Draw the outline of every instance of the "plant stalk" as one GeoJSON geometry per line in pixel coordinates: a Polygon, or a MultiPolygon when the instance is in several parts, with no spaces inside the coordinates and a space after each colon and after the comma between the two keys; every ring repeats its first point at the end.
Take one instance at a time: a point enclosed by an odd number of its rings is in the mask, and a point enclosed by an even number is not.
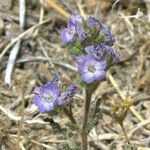
{"type": "Polygon", "coordinates": [[[86,98],[85,105],[84,116],[82,130],[81,134],[82,142],[82,150],[88,150],[88,143],[87,138],[88,136],[87,127],[89,112],[90,104],[91,100],[92,92],[91,92],[87,90],[86,91],[86,98]]]}
{"type": "Polygon", "coordinates": [[[71,109],[69,110],[65,108],[63,110],[66,115],[72,123],[73,124],[75,125],[78,131],[80,131],[80,130],[79,126],[78,126],[76,121],[74,117],[71,109]]]}

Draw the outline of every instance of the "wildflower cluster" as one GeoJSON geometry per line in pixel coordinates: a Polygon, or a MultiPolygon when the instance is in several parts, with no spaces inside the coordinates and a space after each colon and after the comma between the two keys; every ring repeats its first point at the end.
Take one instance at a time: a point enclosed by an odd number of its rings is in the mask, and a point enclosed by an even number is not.
{"type": "Polygon", "coordinates": [[[69,46],[69,50],[72,55],[74,55],[75,61],[77,62],[78,66],[78,71],[82,79],[86,84],[90,84],[94,82],[95,81],[99,81],[105,79],[106,75],[106,71],[110,66],[119,61],[120,57],[120,56],[119,52],[115,49],[111,47],[114,44],[115,40],[113,36],[110,31],[109,27],[93,17],[89,17],[86,21],[81,16],[77,14],[72,14],[68,22],[67,27],[61,32],[62,42],[65,46],[65,44],[69,46]]]}
{"type": "Polygon", "coordinates": [[[57,75],[55,75],[53,79],[53,80],[46,84],[36,88],[34,91],[35,96],[34,97],[34,104],[38,107],[40,112],[49,112],[55,110],[55,108],[61,105],[68,105],[72,97],[76,94],[77,90],[77,88],[73,85],[68,86],[65,91],[61,92],[60,93],[61,89],[59,88],[58,81],[59,80],[57,75]]]}
{"type": "MultiPolygon", "coordinates": [[[[88,134],[93,128],[96,124],[99,118],[100,108],[99,109],[101,99],[97,99],[94,108],[90,107],[91,98],[94,91],[97,87],[98,83],[106,77],[106,72],[108,68],[116,63],[120,60],[120,54],[117,50],[112,47],[115,41],[113,36],[110,31],[109,27],[103,23],[93,17],[90,17],[86,20],[77,14],[70,15],[70,17],[66,28],[62,30],[61,34],[62,40],[62,44],[68,46],[69,50],[73,57],[73,60],[77,63],[78,71],[81,81],[81,85],[85,85],[86,90],[85,103],[85,114],[84,112],[82,127],[76,120],[72,112],[70,103],[72,98],[77,92],[77,88],[72,84],[67,87],[60,84],[60,82],[57,75],[48,83],[39,87],[35,88],[34,93],[35,94],[33,100],[34,104],[38,107],[39,111],[43,113],[46,112],[50,114],[49,112],[56,110],[55,112],[59,112],[57,108],[63,108],[64,114],[69,118],[72,123],[71,125],[66,125],[66,127],[61,128],[61,126],[52,119],[49,121],[54,131],[58,131],[57,136],[59,132],[59,138],[67,142],[59,144],[60,149],[81,149],[81,144],[83,150],[88,150],[88,134]],[[74,132],[75,130],[79,132],[82,140],[82,145],[74,136],[74,132]],[[62,107],[68,105],[70,106],[70,107],[62,107]]],[[[119,110],[119,106],[113,105],[113,115],[121,124],[127,111],[130,106],[130,102],[126,102],[119,110]]]]}

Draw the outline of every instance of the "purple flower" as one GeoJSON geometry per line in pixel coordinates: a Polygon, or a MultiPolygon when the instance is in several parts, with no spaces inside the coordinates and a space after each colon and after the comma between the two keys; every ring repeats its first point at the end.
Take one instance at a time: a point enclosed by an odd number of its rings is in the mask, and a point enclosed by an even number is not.
{"type": "Polygon", "coordinates": [[[65,92],[61,93],[61,94],[58,101],[58,105],[68,105],[70,101],[70,98],[74,96],[77,92],[77,87],[73,86],[75,85],[72,85],[68,86],[68,87],[65,92]]]}
{"type": "Polygon", "coordinates": [[[92,28],[98,25],[100,25],[100,21],[95,18],[90,16],[87,20],[86,22],[87,26],[91,27],[92,28]]]}
{"type": "Polygon", "coordinates": [[[105,41],[105,43],[106,41],[108,45],[114,45],[112,44],[116,41],[115,40],[110,31],[109,27],[105,24],[101,23],[100,21],[93,17],[89,17],[87,21],[86,20],[87,27],[88,25],[91,29],[92,28],[96,26],[98,26],[101,30],[104,35],[105,40],[104,38],[105,41]]]}
{"type": "Polygon", "coordinates": [[[119,62],[120,58],[120,53],[117,49],[113,48],[110,47],[102,43],[98,45],[95,49],[95,56],[94,54],[95,57],[100,59],[100,58],[104,57],[107,62],[108,66],[111,65],[113,65],[115,62],[115,64],[119,62]]]}
{"type": "Polygon", "coordinates": [[[79,37],[79,41],[82,41],[80,42],[84,41],[87,36],[87,34],[84,29],[83,26],[83,21],[84,21],[82,17],[78,14],[75,14],[71,15],[69,19],[68,26],[70,29],[70,26],[74,26],[76,30],[76,32],[79,37]]]}
{"type": "Polygon", "coordinates": [[[46,112],[54,110],[58,102],[57,100],[59,95],[59,89],[55,81],[54,80],[46,84],[36,88],[33,93],[35,94],[33,101],[36,106],[38,107],[40,112],[46,112]]]}
{"type": "Polygon", "coordinates": [[[85,48],[85,52],[88,54],[93,54],[94,53],[94,49],[95,49],[93,45],[91,44],[86,47],[85,48]]]}
{"type": "Polygon", "coordinates": [[[81,42],[85,40],[86,39],[88,35],[84,30],[82,26],[78,24],[76,27],[76,30],[79,37],[79,41],[81,41],[81,42]]]}
{"type": "Polygon", "coordinates": [[[110,44],[110,46],[114,44],[115,40],[115,39],[111,33],[110,28],[105,24],[101,24],[101,29],[104,34],[105,41],[106,41],[109,46],[110,44]]]}
{"type": "Polygon", "coordinates": [[[70,28],[70,25],[74,25],[76,27],[78,25],[82,25],[83,23],[83,18],[78,14],[72,14],[69,19],[68,25],[70,28]]]}
{"type": "Polygon", "coordinates": [[[113,48],[109,48],[109,51],[107,53],[110,58],[110,60],[114,65],[114,63],[118,63],[119,62],[121,58],[121,54],[120,53],[117,49],[113,48]]]}
{"type": "Polygon", "coordinates": [[[104,55],[106,52],[106,46],[103,44],[99,44],[95,49],[93,45],[90,45],[85,48],[85,50],[87,53],[88,54],[89,54],[96,58],[97,59],[104,59],[105,58],[104,55]]]}
{"type": "Polygon", "coordinates": [[[49,112],[54,110],[57,106],[62,105],[67,105],[70,101],[71,98],[76,94],[77,88],[74,86],[73,85],[69,86],[68,87],[66,91],[62,93],[61,94],[58,86],[57,83],[58,79],[59,78],[55,76],[53,79],[53,80],[46,84],[36,88],[34,91],[35,97],[34,95],[33,102],[37,107],[38,107],[40,112],[49,112]]]}
{"type": "Polygon", "coordinates": [[[71,26],[64,29],[63,30],[61,33],[62,43],[65,44],[71,43],[75,41],[76,39],[76,29],[74,25],[71,25],[71,26]]]}
{"type": "Polygon", "coordinates": [[[107,64],[105,60],[96,60],[93,56],[89,55],[81,55],[83,56],[78,56],[75,58],[78,64],[78,70],[84,82],[89,83],[87,84],[91,83],[96,80],[97,81],[103,80],[106,76],[106,74],[105,70],[107,66],[107,64]]]}
{"type": "Polygon", "coordinates": [[[86,53],[91,55],[97,59],[105,59],[107,62],[108,67],[110,62],[115,63],[117,63],[120,59],[120,55],[119,51],[108,46],[102,43],[100,43],[95,49],[93,45],[90,45],[85,48],[86,53]]]}

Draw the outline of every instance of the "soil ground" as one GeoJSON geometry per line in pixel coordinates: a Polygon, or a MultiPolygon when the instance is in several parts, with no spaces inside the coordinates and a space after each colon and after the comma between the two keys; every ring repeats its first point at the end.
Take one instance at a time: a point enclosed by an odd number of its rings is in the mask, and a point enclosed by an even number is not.
{"type": "MultiPolygon", "coordinates": [[[[106,0],[48,0],[56,3],[57,7],[53,7],[44,0],[26,0],[25,10],[26,11],[24,27],[20,30],[19,5],[19,0],[1,0],[0,5],[0,55],[2,56],[0,60],[0,149],[5,150],[16,150],[18,146],[19,149],[38,150],[50,149],[55,150],[58,144],[62,142],[53,133],[51,126],[46,124],[43,120],[48,114],[40,114],[37,109],[33,106],[33,92],[34,88],[45,83],[51,79],[55,72],[59,74],[62,82],[65,84],[73,83],[77,85],[78,89],[78,94],[74,99],[73,104],[73,110],[76,120],[80,123],[82,119],[84,104],[84,90],[79,84],[76,77],[75,64],[70,56],[66,47],[61,46],[60,31],[66,26],[67,20],[62,12],[57,9],[59,7],[71,14],[76,12],[86,16],[94,16],[109,26],[116,39],[115,47],[121,51],[121,61],[109,70],[116,84],[109,80],[110,74],[108,74],[108,78],[100,84],[94,96],[97,97],[103,94],[106,98],[101,106],[102,114],[96,126],[91,132],[89,136],[89,146],[91,150],[107,150],[111,149],[118,150],[128,150],[132,149],[143,150],[150,150],[150,1],[146,0],[128,0],[124,1],[106,0]],[[117,103],[122,103],[122,99],[120,96],[120,92],[127,97],[132,97],[135,110],[144,118],[140,120],[129,110],[124,121],[124,127],[128,135],[130,135],[130,144],[125,141],[122,129],[119,124],[115,122],[111,114],[110,103],[113,101],[117,103]],[[6,69],[11,52],[19,41],[21,39],[21,42],[11,77],[11,84],[6,84],[6,69]],[[49,20],[45,23],[37,25],[44,20],[49,20]],[[25,120],[20,124],[22,116],[25,120]],[[121,89],[116,90],[115,84],[121,89]],[[18,37],[26,32],[20,39],[18,37]],[[20,145],[16,146],[19,140],[20,145]],[[1,54],[6,50],[3,56],[1,54]],[[16,42],[13,41],[15,38],[16,42]]],[[[60,114],[53,119],[62,126],[68,125],[69,121],[65,114],[60,114]]]]}

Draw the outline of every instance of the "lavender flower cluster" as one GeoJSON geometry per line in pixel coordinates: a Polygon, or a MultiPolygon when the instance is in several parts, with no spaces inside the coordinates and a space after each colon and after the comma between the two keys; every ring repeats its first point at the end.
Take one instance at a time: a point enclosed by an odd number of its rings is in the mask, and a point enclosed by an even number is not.
{"type": "Polygon", "coordinates": [[[115,40],[113,36],[110,31],[109,27],[103,23],[93,17],[89,17],[86,21],[81,16],[77,14],[73,14],[69,19],[68,23],[66,28],[61,32],[62,42],[64,45],[68,45],[70,51],[72,55],[73,53],[76,63],[77,61],[78,67],[78,71],[82,79],[86,84],[90,84],[94,82],[95,81],[100,81],[106,78],[106,70],[112,65],[116,63],[120,60],[120,53],[115,49],[111,47],[114,44],[115,40]]]}
{"type": "Polygon", "coordinates": [[[49,112],[55,110],[58,106],[63,105],[67,105],[69,104],[72,97],[76,94],[77,90],[77,88],[73,85],[68,86],[65,91],[61,92],[60,93],[61,89],[59,88],[58,81],[59,80],[57,75],[55,75],[53,79],[53,80],[46,84],[39,87],[35,88],[34,93],[35,95],[33,100],[34,104],[38,107],[40,112],[49,112]]]}
{"type": "MultiPolygon", "coordinates": [[[[106,78],[106,70],[112,65],[116,63],[120,60],[120,53],[115,49],[111,47],[114,44],[115,40],[111,33],[109,28],[103,23],[102,23],[98,20],[92,17],[90,17],[86,20],[84,20],[81,16],[77,14],[72,14],[74,15],[71,15],[66,28],[61,32],[62,42],[65,45],[69,46],[69,49],[72,55],[74,55],[74,60],[77,62],[78,66],[78,71],[83,82],[87,84],[91,84],[94,82],[100,81],[106,78]]],[[[55,110],[58,106],[63,105],[68,105],[72,97],[76,94],[77,90],[77,88],[73,85],[68,86],[65,91],[61,92],[59,91],[63,91],[59,88],[58,81],[58,76],[54,76],[53,80],[46,84],[36,88],[34,91],[35,96],[34,97],[34,104],[38,107],[40,112],[49,112],[55,110]]]]}

